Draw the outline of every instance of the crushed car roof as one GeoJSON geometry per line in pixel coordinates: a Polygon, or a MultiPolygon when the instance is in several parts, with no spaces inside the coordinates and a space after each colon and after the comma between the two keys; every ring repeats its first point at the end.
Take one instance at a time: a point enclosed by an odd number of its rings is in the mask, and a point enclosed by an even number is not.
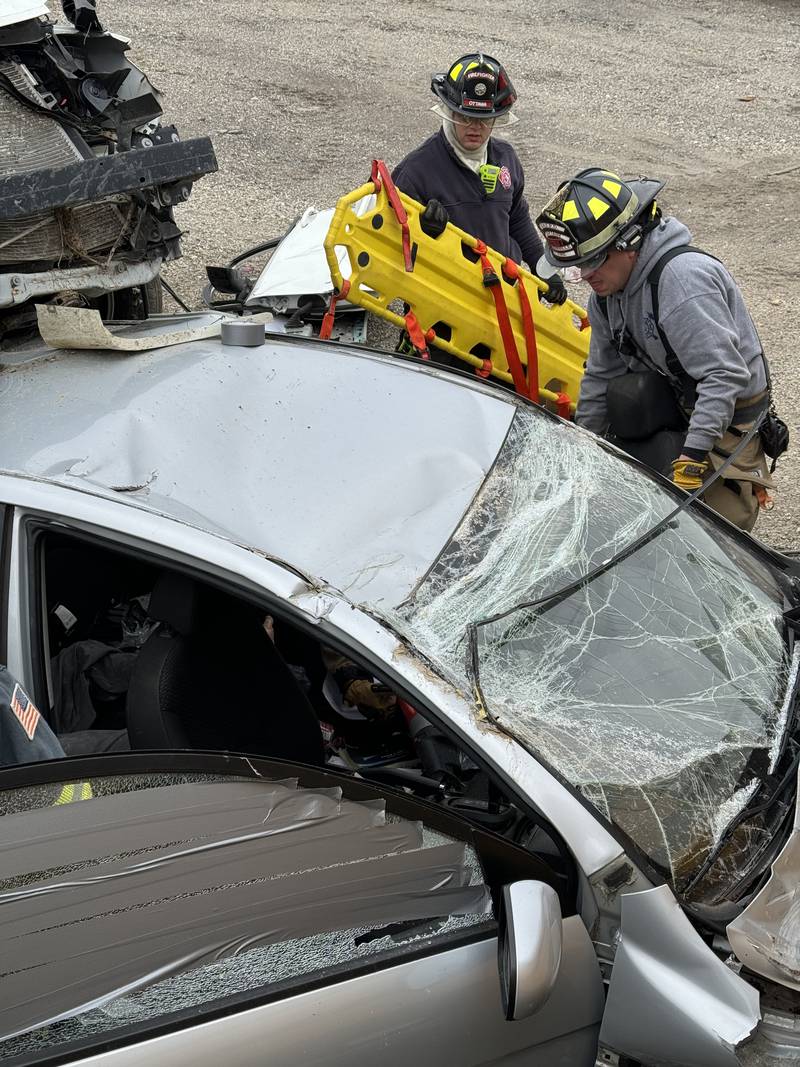
{"type": "Polygon", "coordinates": [[[135,355],[54,351],[45,347],[1,358],[5,416],[1,435],[3,471],[52,481],[162,514],[253,548],[345,593],[353,601],[392,606],[399,604],[429,569],[482,484],[507,433],[516,406],[502,396],[446,373],[432,371],[369,352],[269,337],[262,348],[227,347],[216,338],[135,355]]]}

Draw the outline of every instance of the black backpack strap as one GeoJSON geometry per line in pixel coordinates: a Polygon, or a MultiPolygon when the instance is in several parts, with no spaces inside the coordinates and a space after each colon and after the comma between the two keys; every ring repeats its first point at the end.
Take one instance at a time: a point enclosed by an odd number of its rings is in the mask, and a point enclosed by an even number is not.
{"type": "Polygon", "coordinates": [[[601,312],[605,318],[607,323],[609,322],[609,317],[607,305],[607,297],[597,297],[596,301],[599,308],[601,312]]]}
{"type": "Polygon", "coordinates": [[[692,380],[681,364],[660,322],[659,303],[659,287],[660,279],[664,269],[670,261],[679,255],[689,252],[695,252],[717,260],[713,255],[691,245],[681,245],[668,250],[657,260],[648,275],[647,280],[650,288],[654,319],[657,330],[666,354],[666,366],[671,376],[679,381],[692,380]]]}

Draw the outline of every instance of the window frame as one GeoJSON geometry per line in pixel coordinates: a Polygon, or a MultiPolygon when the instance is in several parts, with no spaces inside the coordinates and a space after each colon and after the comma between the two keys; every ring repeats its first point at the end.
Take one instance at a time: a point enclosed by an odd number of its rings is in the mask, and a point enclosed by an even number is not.
{"type": "MultiPolygon", "coordinates": [[[[374,675],[395,689],[435,723],[438,729],[468,756],[530,823],[543,829],[550,838],[567,873],[564,893],[570,900],[568,914],[579,913],[580,867],[564,836],[552,820],[541,814],[521,792],[495,768],[473,739],[460,736],[448,719],[428,697],[406,689],[407,680],[392,677],[370,649],[361,646],[355,637],[350,644],[341,635],[344,631],[322,629],[288,599],[248,577],[244,577],[201,556],[164,544],[156,545],[127,530],[37,508],[20,508],[19,522],[14,525],[18,532],[17,558],[25,560],[26,587],[18,592],[21,606],[27,605],[30,617],[30,662],[27,667],[34,679],[34,700],[40,692],[46,694],[43,655],[47,622],[40,591],[45,576],[41,540],[50,532],[102,550],[130,557],[198,579],[226,593],[240,597],[281,618],[311,638],[353,658],[371,670],[374,675]]],[[[270,559],[289,575],[296,574],[289,566],[270,559]]],[[[51,705],[43,700],[38,706],[49,710],[51,705]]]]}
{"type": "Polygon", "coordinates": [[[0,502],[0,655],[0,662],[7,663],[8,653],[8,626],[11,567],[13,528],[13,514],[14,510],[12,505],[0,502]]]}

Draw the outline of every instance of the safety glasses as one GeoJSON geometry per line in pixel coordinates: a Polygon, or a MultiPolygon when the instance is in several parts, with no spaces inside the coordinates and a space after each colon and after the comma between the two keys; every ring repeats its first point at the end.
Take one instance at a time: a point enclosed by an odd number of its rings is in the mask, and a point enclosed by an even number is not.
{"type": "Polygon", "coordinates": [[[469,116],[459,113],[453,112],[451,120],[454,125],[467,127],[474,126],[481,128],[492,128],[496,121],[496,117],[489,117],[469,116]]]}
{"type": "Polygon", "coordinates": [[[515,124],[519,121],[518,116],[512,111],[507,111],[503,114],[492,117],[468,116],[437,103],[430,107],[430,111],[443,119],[448,119],[457,125],[467,126],[472,124],[489,125],[494,129],[498,129],[515,124]]]}
{"type": "Polygon", "coordinates": [[[582,275],[584,277],[600,268],[606,261],[608,257],[608,249],[586,259],[578,265],[582,275]]]}

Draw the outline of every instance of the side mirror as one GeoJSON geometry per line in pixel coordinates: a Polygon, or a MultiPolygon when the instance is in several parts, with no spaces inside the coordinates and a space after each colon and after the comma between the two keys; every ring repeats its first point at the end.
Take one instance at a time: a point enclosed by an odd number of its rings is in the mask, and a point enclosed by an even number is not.
{"type": "Polygon", "coordinates": [[[95,10],[96,0],[62,0],[62,6],[65,16],[79,32],[102,32],[102,27],[95,10]]]}
{"type": "Polygon", "coordinates": [[[535,1014],[547,1001],[555,985],[560,967],[562,948],[562,921],[559,901],[556,892],[545,883],[531,880],[513,883],[503,887],[498,945],[498,959],[503,1009],[507,1020],[520,1020],[535,1014]]]}

